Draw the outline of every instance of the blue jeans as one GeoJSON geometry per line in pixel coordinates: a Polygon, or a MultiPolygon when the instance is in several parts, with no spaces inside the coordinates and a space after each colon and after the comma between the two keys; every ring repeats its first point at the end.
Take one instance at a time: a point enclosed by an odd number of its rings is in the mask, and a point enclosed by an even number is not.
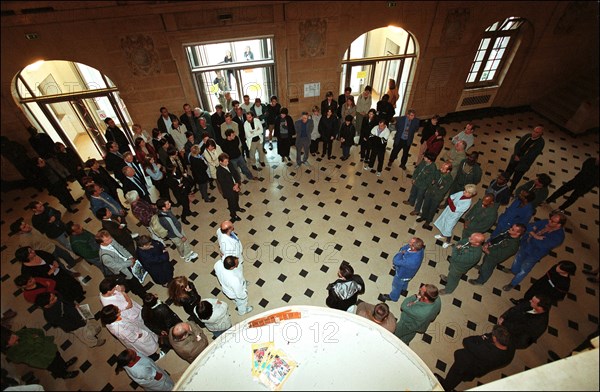
{"type": "Polygon", "coordinates": [[[532,258],[522,254],[519,252],[516,257],[511,267],[511,272],[516,275],[509,284],[514,287],[518,285],[529,273],[534,267],[539,260],[536,258],[532,258]]]}
{"type": "Polygon", "coordinates": [[[55,249],[53,253],[53,257],[54,256],[65,261],[69,267],[73,267],[76,265],[76,261],[67,250],[59,246],[55,245],[55,249]]]}
{"type": "Polygon", "coordinates": [[[247,179],[251,180],[255,177],[254,176],[247,167],[246,162],[242,154],[240,156],[234,159],[230,159],[230,161],[236,169],[240,169],[243,174],[247,177],[247,179]]]}
{"type": "Polygon", "coordinates": [[[393,279],[392,285],[392,289],[389,295],[392,301],[397,302],[400,297],[402,291],[407,290],[408,284],[411,279],[412,278],[403,278],[396,274],[393,279]]]}
{"type": "Polygon", "coordinates": [[[348,157],[350,155],[350,151],[351,147],[350,145],[342,145],[342,152],[344,157],[348,157]]]}

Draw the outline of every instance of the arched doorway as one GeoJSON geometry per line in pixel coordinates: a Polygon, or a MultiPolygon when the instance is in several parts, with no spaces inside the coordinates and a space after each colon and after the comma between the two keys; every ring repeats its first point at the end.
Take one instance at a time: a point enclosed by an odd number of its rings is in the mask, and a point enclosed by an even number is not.
{"type": "Polygon", "coordinates": [[[124,103],[121,99],[118,90],[112,81],[97,70],[84,64],[66,61],[39,61],[27,66],[15,76],[13,94],[16,102],[21,108],[32,125],[46,133],[56,142],[61,142],[75,150],[83,161],[90,158],[103,159],[106,141],[104,134],[106,126],[103,119],[110,117],[122,128],[132,143],[129,127],[132,123],[124,103]]]}
{"type": "Polygon", "coordinates": [[[353,41],[344,54],[342,61],[342,70],[340,84],[340,94],[343,93],[345,87],[350,86],[352,90],[352,94],[356,96],[362,92],[365,86],[370,85],[373,89],[372,96],[373,108],[376,104],[387,91],[389,79],[394,79],[398,88],[399,98],[396,104],[396,116],[406,110],[407,98],[417,54],[416,42],[412,35],[404,29],[392,26],[372,30],[363,34],[353,41]]]}

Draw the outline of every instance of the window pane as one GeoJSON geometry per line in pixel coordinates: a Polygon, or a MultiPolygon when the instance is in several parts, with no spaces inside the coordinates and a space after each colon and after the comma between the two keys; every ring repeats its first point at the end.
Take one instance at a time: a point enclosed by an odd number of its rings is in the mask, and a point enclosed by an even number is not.
{"type": "Polygon", "coordinates": [[[481,66],[482,62],[475,62],[473,65],[472,72],[473,72],[477,73],[479,70],[481,66]]]}
{"type": "Polygon", "coordinates": [[[467,83],[470,83],[475,82],[476,74],[477,73],[470,73],[468,76],[467,83]]]}
{"type": "Polygon", "coordinates": [[[81,74],[88,91],[90,90],[106,88],[106,85],[104,81],[100,72],[99,71],[84,64],[78,63],[74,63],[77,68],[81,74]]]}
{"type": "Polygon", "coordinates": [[[500,63],[500,59],[493,61],[491,69],[493,70],[497,70],[500,63]]]}
{"type": "Polygon", "coordinates": [[[22,81],[19,77],[17,80],[17,92],[19,97],[22,98],[31,98],[31,93],[30,95],[29,91],[22,82],[22,81]]]}
{"type": "Polygon", "coordinates": [[[481,50],[477,52],[477,55],[475,60],[478,61],[484,60],[483,59],[485,54],[485,50],[481,50]]]}
{"type": "Polygon", "coordinates": [[[492,61],[488,60],[485,65],[484,67],[484,71],[487,71],[491,69],[492,67],[492,61]]]}
{"type": "Polygon", "coordinates": [[[490,38],[485,38],[481,41],[480,45],[479,50],[486,50],[488,47],[491,40],[490,38]]]}
{"type": "Polygon", "coordinates": [[[494,69],[489,72],[487,76],[487,80],[489,81],[493,80],[496,72],[496,70],[494,69]]]}

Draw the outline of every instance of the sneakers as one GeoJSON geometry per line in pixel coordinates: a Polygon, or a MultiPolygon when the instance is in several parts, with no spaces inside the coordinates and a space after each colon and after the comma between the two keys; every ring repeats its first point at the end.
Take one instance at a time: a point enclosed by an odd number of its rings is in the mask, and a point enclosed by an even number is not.
{"type": "Polygon", "coordinates": [[[134,239],[138,237],[139,235],[139,233],[131,233],[131,238],[134,239]]]}
{"type": "Polygon", "coordinates": [[[441,274],[440,273],[439,277],[442,281],[446,281],[447,283],[447,275],[441,274]]]}
{"type": "Polygon", "coordinates": [[[368,171],[372,170],[370,166],[366,165],[363,167],[363,169],[368,171]]]}
{"type": "Polygon", "coordinates": [[[166,354],[166,353],[161,350],[160,350],[159,354],[159,358],[156,360],[159,360],[163,358],[166,354]]]}
{"type": "Polygon", "coordinates": [[[253,307],[252,306],[248,306],[246,309],[246,311],[242,313],[238,312],[239,316],[244,315],[253,311],[253,307]]]}
{"type": "Polygon", "coordinates": [[[446,242],[441,246],[445,249],[451,246],[452,245],[448,242],[446,242]]]}
{"type": "Polygon", "coordinates": [[[433,237],[436,239],[444,240],[446,238],[440,234],[438,234],[433,237]]]}
{"type": "Polygon", "coordinates": [[[381,172],[377,172],[376,175],[379,177],[381,177],[381,172]]]}
{"type": "Polygon", "coordinates": [[[513,289],[513,286],[509,284],[506,285],[502,287],[503,291],[509,291],[513,289]]]}
{"type": "Polygon", "coordinates": [[[192,252],[187,256],[183,257],[183,258],[186,263],[191,262],[194,260],[196,260],[199,256],[196,252],[192,252]]]}

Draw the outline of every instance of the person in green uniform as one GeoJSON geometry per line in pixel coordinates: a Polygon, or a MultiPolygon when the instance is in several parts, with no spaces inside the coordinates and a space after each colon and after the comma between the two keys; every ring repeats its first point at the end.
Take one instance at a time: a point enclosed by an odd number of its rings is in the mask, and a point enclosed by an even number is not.
{"type": "Polygon", "coordinates": [[[407,297],[401,305],[401,315],[395,329],[394,334],[401,340],[408,345],[417,333],[425,333],[430,323],[433,322],[441,310],[441,298],[439,298],[438,288],[432,284],[425,284],[420,287],[418,294],[407,297]]]}
{"type": "Polygon", "coordinates": [[[534,194],[534,199],[531,203],[535,210],[539,205],[545,201],[548,196],[549,192],[549,186],[552,182],[551,177],[547,174],[541,173],[536,175],[536,179],[527,182],[515,190],[515,195],[519,195],[523,189],[529,192],[534,194]]]}
{"type": "Polygon", "coordinates": [[[442,280],[447,282],[444,289],[440,290],[439,294],[442,295],[452,293],[457,287],[462,275],[478,263],[482,253],[482,246],[485,240],[485,236],[480,233],[473,233],[470,237],[462,239],[454,245],[454,248],[450,260],[449,272],[447,276],[442,274],[439,276],[442,280]]]}
{"type": "Polygon", "coordinates": [[[482,170],[480,165],[477,160],[478,160],[479,152],[472,152],[467,154],[467,158],[460,162],[458,169],[454,178],[454,182],[450,188],[449,194],[451,195],[464,189],[465,185],[470,184],[478,185],[482,177],[482,170]]]}
{"type": "Polygon", "coordinates": [[[476,232],[485,233],[494,225],[498,217],[497,208],[494,202],[494,196],[491,194],[487,194],[476,203],[473,206],[464,216],[464,226],[461,239],[467,238],[472,234],[476,232]]]}
{"type": "Polygon", "coordinates": [[[423,228],[431,230],[432,228],[430,224],[435,214],[440,203],[443,199],[453,181],[453,178],[451,174],[452,164],[448,163],[443,163],[439,172],[437,172],[431,184],[426,189],[421,210],[421,216],[415,221],[419,223],[425,221],[423,228]]]}
{"type": "Polygon", "coordinates": [[[414,207],[414,210],[409,215],[419,215],[427,188],[436,178],[439,174],[438,170],[434,162],[436,158],[433,154],[426,152],[423,159],[415,169],[412,179],[412,187],[410,193],[409,199],[403,202],[403,204],[409,205],[414,207]]]}
{"type": "Polygon", "coordinates": [[[24,327],[15,333],[2,325],[0,343],[1,350],[9,361],[16,363],[23,363],[34,368],[45,369],[51,372],[54,378],[62,378],[66,379],[76,377],[80,371],[68,371],[68,367],[72,366],[77,360],[76,356],[65,362],[60,354],[52,336],[46,336],[42,329],[24,327]]]}
{"type": "Polygon", "coordinates": [[[489,280],[496,266],[516,254],[519,248],[522,235],[526,232],[526,226],[522,224],[513,224],[510,229],[494,237],[490,237],[485,243],[481,249],[484,254],[482,266],[477,266],[474,268],[479,269],[479,275],[477,279],[469,279],[468,282],[474,285],[483,285],[489,280]]]}

